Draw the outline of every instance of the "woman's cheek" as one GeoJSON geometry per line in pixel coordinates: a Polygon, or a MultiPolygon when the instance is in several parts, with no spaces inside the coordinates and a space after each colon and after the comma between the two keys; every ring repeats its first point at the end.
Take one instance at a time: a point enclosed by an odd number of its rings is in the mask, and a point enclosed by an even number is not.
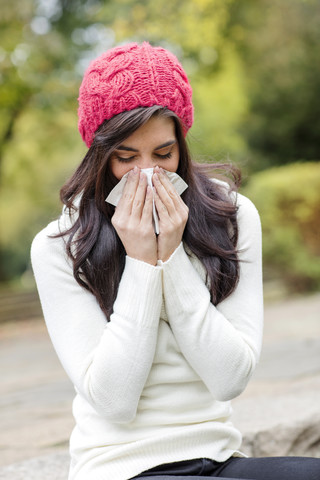
{"type": "Polygon", "coordinates": [[[114,176],[120,181],[123,176],[134,168],[135,165],[131,162],[127,164],[127,163],[116,161],[112,161],[111,159],[111,170],[114,176]]]}
{"type": "Polygon", "coordinates": [[[165,170],[172,172],[176,172],[178,168],[179,164],[179,157],[175,155],[175,156],[169,159],[163,160],[159,160],[157,165],[165,170]]]}

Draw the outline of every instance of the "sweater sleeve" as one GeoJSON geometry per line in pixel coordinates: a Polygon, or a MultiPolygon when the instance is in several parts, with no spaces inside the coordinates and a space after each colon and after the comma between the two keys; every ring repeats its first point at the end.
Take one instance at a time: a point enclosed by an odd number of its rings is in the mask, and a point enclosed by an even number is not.
{"type": "Polygon", "coordinates": [[[167,262],[163,263],[163,278],[165,305],[171,327],[181,350],[187,360],[204,382],[211,393],[218,400],[224,401],[235,397],[243,391],[254,370],[258,360],[261,348],[263,321],[262,269],[261,262],[261,229],[259,215],[252,202],[242,195],[238,195],[238,220],[239,232],[238,245],[240,264],[240,280],[234,292],[216,307],[210,301],[210,294],[205,284],[195,269],[181,244],[167,262]]]}
{"type": "Polygon", "coordinates": [[[54,232],[51,224],[34,238],[31,250],[32,264],[44,315],[49,334],[60,361],[76,389],[102,416],[113,422],[129,422],[135,417],[139,399],[151,367],[155,350],[162,298],[161,268],[127,257],[125,266],[110,322],[108,323],[94,296],[79,285],[74,278],[71,263],[66,255],[62,238],[48,238],[54,232]]]}

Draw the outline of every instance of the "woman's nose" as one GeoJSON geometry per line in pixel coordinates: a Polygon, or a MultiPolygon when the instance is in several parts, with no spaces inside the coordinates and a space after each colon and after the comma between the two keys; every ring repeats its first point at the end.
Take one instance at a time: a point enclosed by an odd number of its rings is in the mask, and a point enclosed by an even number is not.
{"type": "Polygon", "coordinates": [[[157,160],[151,159],[153,158],[149,156],[145,156],[139,160],[137,166],[141,169],[154,168],[156,165],[157,167],[158,162],[155,161],[157,160]]]}

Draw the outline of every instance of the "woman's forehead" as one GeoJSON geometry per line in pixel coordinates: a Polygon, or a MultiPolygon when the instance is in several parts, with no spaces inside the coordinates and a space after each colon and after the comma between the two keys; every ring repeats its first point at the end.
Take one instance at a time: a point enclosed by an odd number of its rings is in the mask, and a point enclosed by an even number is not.
{"type": "Polygon", "coordinates": [[[156,116],[153,117],[140,127],[122,142],[121,146],[130,147],[137,150],[147,145],[151,146],[152,144],[154,149],[155,148],[169,142],[173,142],[176,138],[175,133],[175,126],[172,118],[168,117],[156,116]]]}

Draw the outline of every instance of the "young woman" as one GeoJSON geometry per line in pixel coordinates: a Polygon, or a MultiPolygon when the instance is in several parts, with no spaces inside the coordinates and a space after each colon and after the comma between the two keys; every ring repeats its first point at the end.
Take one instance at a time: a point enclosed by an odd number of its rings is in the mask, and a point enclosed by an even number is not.
{"type": "Polygon", "coordinates": [[[201,168],[191,162],[185,136],[194,119],[190,85],[181,65],[171,53],[163,49],[133,43],[110,50],[89,65],[80,88],[79,105],[79,130],[89,149],[78,169],[61,190],[61,199],[65,206],[61,217],[37,235],[32,246],[32,262],[48,330],[60,360],[75,387],[73,410],[76,424],[70,439],[71,462],[69,480],[127,480],[133,478],[199,478],[207,477],[272,480],[320,479],[320,460],[308,458],[247,458],[241,452],[241,436],[230,420],[230,400],[242,392],[255,369],[260,353],[263,320],[260,223],[258,214],[251,202],[222,180],[210,180],[201,168]],[[105,200],[116,186],[123,189],[116,208],[105,200]],[[174,184],[182,180],[189,186],[180,196],[174,184]],[[145,168],[153,173],[148,182],[145,168]],[[155,233],[156,221],[160,229],[155,233]]]}

